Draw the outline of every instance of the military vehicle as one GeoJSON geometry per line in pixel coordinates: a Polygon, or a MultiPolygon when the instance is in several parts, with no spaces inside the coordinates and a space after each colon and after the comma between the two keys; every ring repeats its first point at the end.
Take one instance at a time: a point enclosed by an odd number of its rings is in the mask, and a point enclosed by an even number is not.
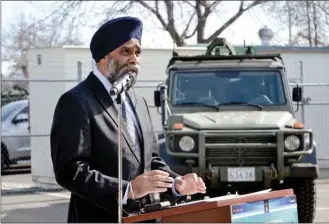
{"type": "Polygon", "coordinates": [[[316,149],[312,131],[305,129],[304,125],[296,119],[293,102],[297,102],[297,108],[302,98],[302,89],[298,84],[290,91],[283,61],[280,54],[254,54],[251,47],[246,47],[246,51],[242,54],[237,54],[234,48],[224,38],[217,38],[207,48],[205,54],[193,56],[180,56],[175,51],[167,67],[167,79],[165,84],[160,84],[154,94],[155,107],[161,108],[162,122],[165,140],[166,159],[175,171],[183,175],[187,173],[194,172],[201,176],[207,185],[208,193],[210,197],[225,195],[229,192],[242,194],[267,189],[275,190],[292,188],[297,196],[299,222],[312,222],[315,216],[316,204],[316,194],[315,181],[318,177],[318,167],[316,159],[316,149]]]}

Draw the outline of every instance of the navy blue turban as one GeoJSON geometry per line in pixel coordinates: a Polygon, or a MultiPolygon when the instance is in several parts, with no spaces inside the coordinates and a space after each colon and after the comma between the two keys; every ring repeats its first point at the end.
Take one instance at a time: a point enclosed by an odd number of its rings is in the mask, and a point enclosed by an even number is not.
{"type": "Polygon", "coordinates": [[[105,56],[128,41],[132,39],[136,39],[141,42],[142,33],[143,27],[142,21],[138,18],[126,16],[127,17],[120,17],[109,21],[104,24],[96,31],[91,40],[90,49],[92,56],[96,63],[105,56]]]}

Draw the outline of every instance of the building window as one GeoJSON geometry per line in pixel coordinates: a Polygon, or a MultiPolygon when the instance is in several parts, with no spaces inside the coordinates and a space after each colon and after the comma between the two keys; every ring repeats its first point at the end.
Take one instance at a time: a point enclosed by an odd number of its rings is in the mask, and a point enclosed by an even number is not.
{"type": "Polygon", "coordinates": [[[39,53],[37,56],[37,64],[40,65],[41,65],[42,61],[41,60],[41,55],[39,53]]]}

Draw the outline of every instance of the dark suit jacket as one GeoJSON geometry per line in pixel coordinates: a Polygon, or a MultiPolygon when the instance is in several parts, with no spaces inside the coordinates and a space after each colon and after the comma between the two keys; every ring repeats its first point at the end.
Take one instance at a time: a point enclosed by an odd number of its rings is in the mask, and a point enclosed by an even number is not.
{"type": "MultiPolygon", "coordinates": [[[[75,87],[62,95],[59,99],[55,109],[51,131],[51,154],[56,180],[59,185],[72,192],[69,207],[68,222],[117,222],[117,212],[118,174],[117,133],[118,115],[117,106],[98,78],[91,72],[86,79],[75,87]]],[[[144,172],[156,169],[167,171],[174,178],[179,175],[174,173],[159,156],[159,149],[146,101],[130,89],[129,94],[133,102],[142,131],[143,143],[141,152],[133,147],[132,141],[124,125],[122,125],[122,139],[123,195],[124,195],[128,182],[144,172]]],[[[124,210],[132,211],[136,204],[143,205],[153,201],[148,196],[135,202],[129,201],[124,210]]],[[[170,188],[167,193],[171,193],[170,188]]],[[[123,216],[127,215],[123,211],[123,216]]]]}

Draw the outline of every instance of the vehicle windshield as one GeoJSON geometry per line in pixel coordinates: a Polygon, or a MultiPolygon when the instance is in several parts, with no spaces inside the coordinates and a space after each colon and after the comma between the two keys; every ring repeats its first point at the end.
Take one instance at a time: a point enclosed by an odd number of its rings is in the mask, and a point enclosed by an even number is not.
{"type": "Polygon", "coordinates": [[[197,106],[202,104],[223,106],[232,105],[246,105],[250,104],[263,106],[270,105],[284,105],[286,102],[281,76],[279,71],[265,70],[250,70],[246,71],[222,70],[220,71],[178,71],[174,74],[172,88],[173,86],[173,93],[171,97],[171,104],[175,106],[184,105],[193,106],[193,102],[197,106]]]}
{"type": "Polygon", "coordinates": [[[1,108],[1,120],[2,122],[6,120],[20,105],[21,104],[13,103],[9,103],[7,104],[2,107],[1,108]]]}

